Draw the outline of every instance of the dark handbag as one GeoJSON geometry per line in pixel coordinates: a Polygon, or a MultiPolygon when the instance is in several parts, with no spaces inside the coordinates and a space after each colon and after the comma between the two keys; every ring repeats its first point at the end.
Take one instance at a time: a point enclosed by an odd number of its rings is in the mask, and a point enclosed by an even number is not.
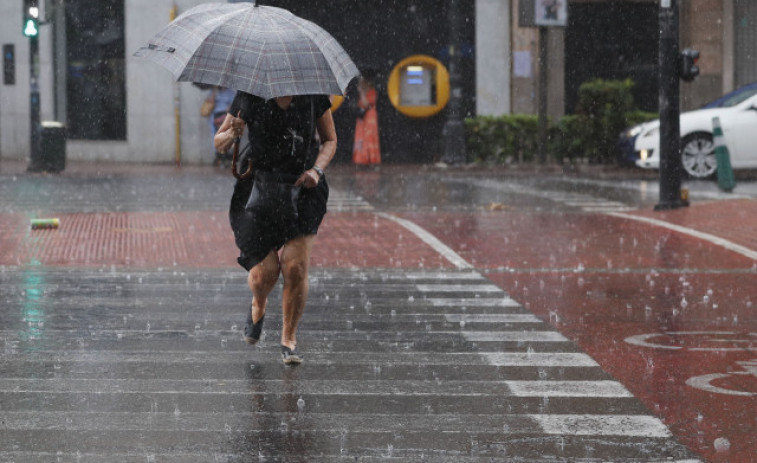
{"type": "Polygon", "coordinates": [[[297,177],[279,173],[258,171],[254,173],[252,188],[245,210],[250,211],[264,219],[274,220],[278,223],[294,223],[298,217],[298,211],[297,207],[301,186],[293,185],[297,177]]]}

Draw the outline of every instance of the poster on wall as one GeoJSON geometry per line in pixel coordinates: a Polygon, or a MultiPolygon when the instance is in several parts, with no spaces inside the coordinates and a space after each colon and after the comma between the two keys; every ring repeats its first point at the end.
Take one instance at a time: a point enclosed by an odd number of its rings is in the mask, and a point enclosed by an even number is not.
{"type": "Polygon", "coordinates": [[[535,26],[558,26],[565,27],[567,24],[567,0],[535,0],[534,4],[535,8],[535,26]]]}

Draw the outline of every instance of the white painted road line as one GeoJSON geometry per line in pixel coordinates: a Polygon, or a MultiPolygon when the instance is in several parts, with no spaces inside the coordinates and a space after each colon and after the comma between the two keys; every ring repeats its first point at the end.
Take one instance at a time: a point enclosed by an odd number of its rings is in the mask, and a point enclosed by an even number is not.
{"type": "Polygon", "coordinates": [[[528,415],[531,419],[535,420],[541,427],[544,433],[554,435],[587,436],[640,436],[652,438],[668,438],[673,437],[665,425],[658,418],[644,415],[528,415]]]}
{"type": "Polygon", "coordinates": [[[539,381],[505,381],[514,396],[523,397],[634,397],[623,385],[616,381],[553,381],[541,380],[539,381]]]}
{"type": "Polygon", "coordinates": [[[539,323],[543,321],[532,314],[444,314],[446,321],[452,323],[458,323],[462,322],[469,323],[539,323]]]}
{"type": "Polygon", "coordinates": [[[375,215],[394,222],[402,226],[416,235],[420,239],[444,257],[458,269],[472,269],[473,266],[433,235],[421,227],[409,221],[390,214],[382,213],[378,213],[375,215]]]}
{"type": "MultiPolygon", "coordinates": [[[[404,396],[464,396],[475,397],[497,395],[516,397],[565,397],[588,398],[603,397],[628,398],[633,397],[619,382],[607,380],[589,381],[508,380],[504,381],[444,381],[440,382],[411,380],[400,381],[362,380],[310,380],[297,386],[297,393],[306,395],[381,396],[395,397],[404,396]]],[[[202,395],[223,396],[238,395],[245,396],[251,393],[248,380],[235,380],[215,378],[173,380],[87,379],[0,379],[0,393],[73,394],[113,395],[136,394],[169,395],[202,395]]],[[[286,383],[280,380],[257,380],[254,392],[261,395],[279,395],[286,383]]]]}
{"type": "Polygon", "coordinates": [[[465,331],[460,333],[468,342],[505,342],[509,341],[514,342],[570,342],[563,335],[555,331],[517,331],[489,332],[477,331],[471,332],[465,331]]]}
{"type": "Polygon", "coordinates": [[[435,307],[511,307],[521,307],[520,303],[509,297],[505,297],[503,298],[429,298],[424,300],[435,307]]]}
{"type": "Polygon", "coordinates": [[[731,251],[742,255],[750,259],[757,260],[757,251],[750,249],[714,235],[702,232],[686,227],[669,223],[661,220],[629,214],[617,212],[607,214],[608,215],[646,223],[654,225],[688,235],[711,243],[725,248],[731,251]]]}
{"type": "Polygon", "coordinates": [[[487,293],[503,293],[502,289],[492,284],[478,285],[453,285],[449,284],[443,285],[432,285],[425,284],[421,285],[415,285],[419,292],[452,292],[459,293],[464,292],[487,293]]]}
{"type": "Polygon", "coordinates": [[[481,355],[490,365],[497,366],[525,366],[548,367],[598,367],[599,365],[588,355],[581,353],[482,353],[481,355]]]}
{"type": "Polygon", "coordinates": [[[404,280],[428,279],[433,280],[486,280],[480,273],[474,272],[462,272],[458,273],[450,272],[409,272],[395,277],[404,280]]]}

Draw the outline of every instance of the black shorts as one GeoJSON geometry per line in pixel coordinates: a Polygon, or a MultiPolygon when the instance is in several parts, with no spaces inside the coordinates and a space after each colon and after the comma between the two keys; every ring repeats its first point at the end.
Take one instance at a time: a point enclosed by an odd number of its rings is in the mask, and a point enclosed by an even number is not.
{"type": "Polygon", "coordinates": [[[297,204],[298,216],[296,226],[284,228],[263,220],[256,220],[255,214],[245,208],[252,189],[252,178],[237,180],[231,200],[229,214],[230,224],[234,234],[236,244],[240,251],[240,255],[237,260],[240,265],[248,271],[268,256],[271,251],[279,250],[285,243],[300,236],[316,235],[327,209],[327,204],[329,193],[329,188],[324,176],[315,188],[302,188],[297,204]]]}

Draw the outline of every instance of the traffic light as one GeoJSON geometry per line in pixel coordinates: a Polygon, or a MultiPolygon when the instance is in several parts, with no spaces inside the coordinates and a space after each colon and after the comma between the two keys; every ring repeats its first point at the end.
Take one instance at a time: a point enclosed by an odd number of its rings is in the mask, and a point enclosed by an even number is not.
{"type": "Polygon", "coordinates": [[[698,66],[696,64],[700,56],[699,51],[694,49],[686,48],[680,54],[679,58],[680,62],[679,77],[686,82],[691,82],[698,76],[700,71],[698,66]]]}
{"type": "Polygon", "coordinates": [[[36,0],[24,0],[24,10],[23,33],[25,37],[34,38],[38,37],[39,31],[39,9],[36,0]]]}

